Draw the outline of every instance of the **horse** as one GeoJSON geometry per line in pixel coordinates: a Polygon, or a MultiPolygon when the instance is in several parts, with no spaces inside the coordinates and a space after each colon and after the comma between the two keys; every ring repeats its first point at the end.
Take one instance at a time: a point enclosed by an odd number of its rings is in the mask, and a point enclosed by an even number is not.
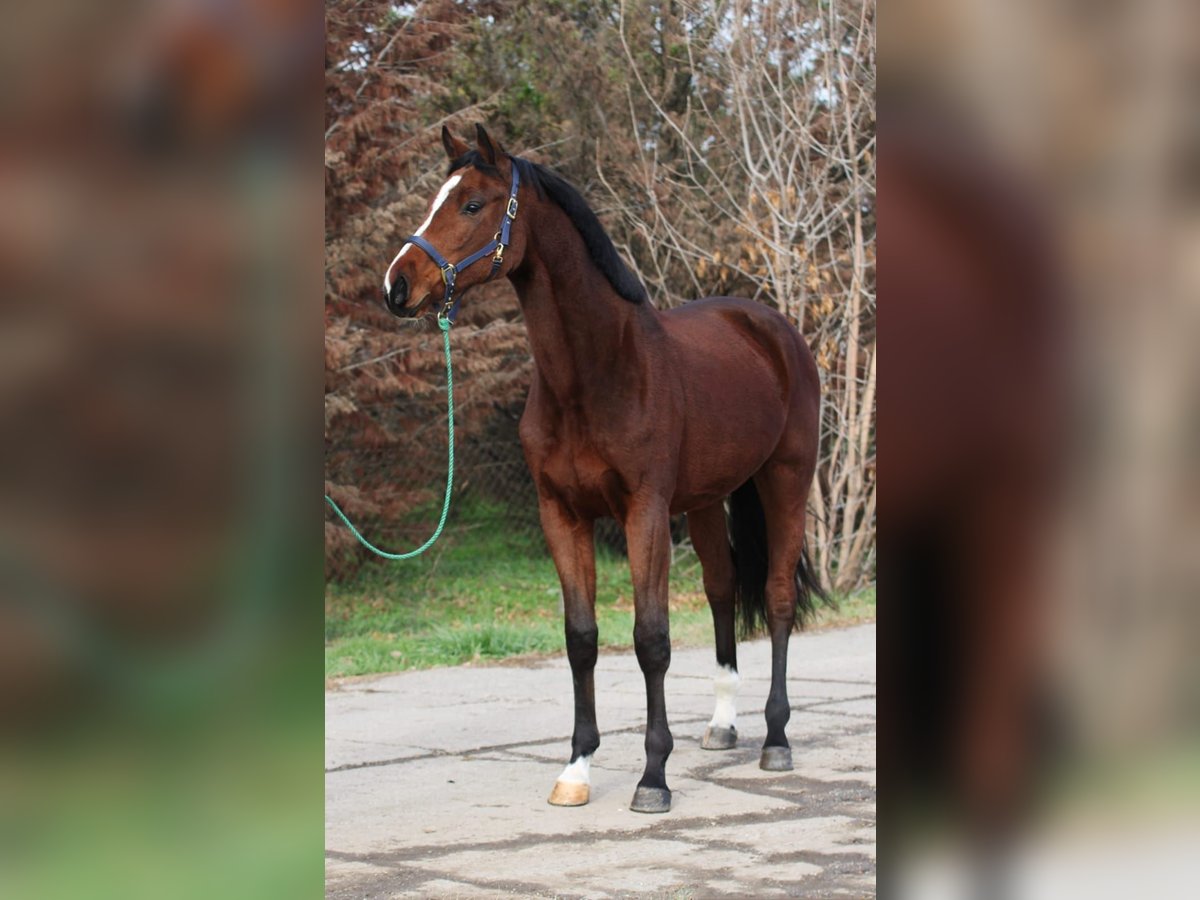
{"type": "Polygon", "coordinates": [[[671,658],[668,599],[672,515],[685,513],[716,632],[715,711],[701,741],[706,750],[727,750],[736,745],[737,640],[735,615],[743,636],[765,627],[772,642],[772,670],[760,767],[771,772],[793,768],[785,727],[791,715],[786,683],[788,636],[824,594],[811,571],[805,545],[806,501],[817,462],[820,388],[816,363],[800,333],[782,314],[760,303],[731,297],[704,298],[667,311],[656,309],[579,192],[549,168],[509,154],[478,125],[474,149],[442,127],[449,169],[422,225],[403,244],[384,275],[384,305],[399,317],[438,316],[452,321],[465,291],[494,277],[507,277],[515,288],[527,328],[535,368],[518,435],[536,488],[542,529],[562,586],[566,647],[573,680],[575,708],[570,758],[548,797],[550,805],[581,806],[590,800],[589,765],[600,743],[595,713],[593,673],[598,654],[594,522],[614,516],[626,533],[635,604],[634,647],[646,688],[645,768],[629,808],[659,814],[671,808],[665,763],[674,747],[664,700],[664,680],[671,658]]]}

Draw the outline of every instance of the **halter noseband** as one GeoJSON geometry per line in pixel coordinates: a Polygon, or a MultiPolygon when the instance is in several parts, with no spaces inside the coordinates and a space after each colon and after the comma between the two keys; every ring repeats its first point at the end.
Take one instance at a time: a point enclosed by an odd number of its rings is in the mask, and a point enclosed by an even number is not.
{"type": "Polygon", "coordinates": [[[408,237],[404,243],[413,245],[425,252],[440,269],[445,288],[442,308],[438,315],[452,323],[457,314],[460,301],[454,298],[455,281],[460,272],[489,254],[493,254],[491,270],[485,281],[495,276],[503,261],[503,254],[510,241],[511,226],[516,217],[518,205],[519,172],[515,160],[512,165],[512,182],[505,211],[501,222],[500,229],[489,243],[479,250],[455,264],[450,263],[424,238],[415,234],[408,237]]]}

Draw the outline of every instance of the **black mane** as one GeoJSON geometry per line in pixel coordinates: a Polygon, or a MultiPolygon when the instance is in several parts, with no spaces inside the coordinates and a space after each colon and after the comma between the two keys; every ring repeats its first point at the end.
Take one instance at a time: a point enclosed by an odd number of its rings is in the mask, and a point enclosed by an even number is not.
{"type": "MultiPolygon", "coordinates": [[[[547,168],[524,159],[510,156],[511,163],[518,168],[522,182],[531,185],[540,197],[548,197],[562,209],[582,237],[590,259],[605,277],[619,296],[632,303],[645,303],[648,296],[643,285],[621,258],[597,217],[577,190],[560,176],[547,168]]],[[[500,176],[499,170],[487,162],[477,150],[471,150],[451,163],[448,174],[468,166],[473,166],[486,174],[500,176]]]]}

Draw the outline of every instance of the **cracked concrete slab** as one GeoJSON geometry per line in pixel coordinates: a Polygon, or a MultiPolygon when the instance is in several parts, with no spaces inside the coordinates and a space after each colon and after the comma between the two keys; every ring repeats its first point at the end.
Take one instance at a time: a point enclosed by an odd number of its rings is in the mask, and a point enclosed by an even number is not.
{"type": "Polygon", "coordinates": [[[738,747],[721,753],[701,750],[698,743],[712,710],[712,650],[675,650],[667,680],[667,707],[676,746],[667,766],[674,804],[666,816],[644,816],[627,810],[643,764],[644,688],[634,655],[602,653],[596,676],[597,713],[603,741],[592,766],[592,802],[581,808],[550,807],[545,799],[569,752],[573,704],[569,668],[562,657],[516,665],[438,669],[349,682],[326,694],[326,896],[337,898],[530,896],[549,897],[872,896],[875,882],[875,686],[874,625],[794,636],[789,649],[790,725],[795,772],[766,774],[757,768],[769,679],[770,643],[748,642],[738,646],[742,685],[738,705],[738,747]]]}

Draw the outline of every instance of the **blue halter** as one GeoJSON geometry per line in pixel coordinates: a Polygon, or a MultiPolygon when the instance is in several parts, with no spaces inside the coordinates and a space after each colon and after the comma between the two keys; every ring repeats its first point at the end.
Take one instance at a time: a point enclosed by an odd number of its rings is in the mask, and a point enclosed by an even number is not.
{"type": "Polygon", "coordinates": [[[512,183],[506,208],[498,231],[487,245],[455,264],[450,263],[427,241],[419,235],[410,235],[404,243],[413,245],[425,252],[440,269],[445,288],[442,308],[438,315],[452,323],[456,317],[461,299],[454,299],[455,282],[458,274],[489,254],[493,254],[491,271],[485,280],[489,280],[496,275],[503,261],[503,254],[510,241],[511,226],[516,217],[518,205],[519,171],[514,160],[512,167],[512,183]]]}

